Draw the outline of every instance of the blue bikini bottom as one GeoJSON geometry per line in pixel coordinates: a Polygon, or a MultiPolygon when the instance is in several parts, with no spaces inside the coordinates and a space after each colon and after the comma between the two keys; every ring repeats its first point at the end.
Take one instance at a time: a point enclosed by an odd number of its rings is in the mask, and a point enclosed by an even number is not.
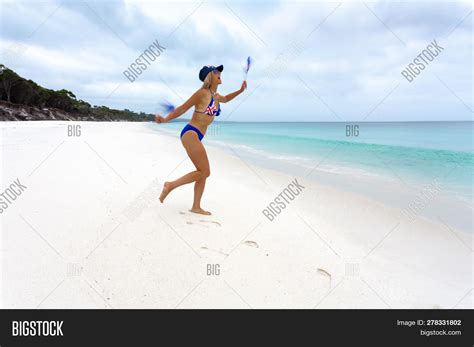
{"type": "Polygon", "coordinates": [[[193,126],[189,124],[187,124],[183,129],[181,133],[180,138],[188,131],[193,131],[198,135],[200,142],[204,136],[201,132],[200,130],[193,126]]]}

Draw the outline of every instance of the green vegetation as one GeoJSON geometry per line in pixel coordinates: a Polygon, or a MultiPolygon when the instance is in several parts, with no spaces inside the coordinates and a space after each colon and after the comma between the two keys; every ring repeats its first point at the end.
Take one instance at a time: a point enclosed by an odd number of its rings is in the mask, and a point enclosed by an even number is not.
{"type": "Polygon", "coordinates": [[[67,112],[73,120],[77,118],[84,120],[88,119],[100,121],[154,121],[154,115],[142,113],[136,113],[129,110],[119,110],[111,109],[105,106],[92,106],[88,103],[82,100],[77,100],[76,96],[70,91],[63,89],[56,91],[39,86],[38,84],[31,80],[26,80],[4,65],[0,64],[0,100],[15,104],[25,105],[35,107],[42,109],[47,108],[55,108],[67,112]]]}

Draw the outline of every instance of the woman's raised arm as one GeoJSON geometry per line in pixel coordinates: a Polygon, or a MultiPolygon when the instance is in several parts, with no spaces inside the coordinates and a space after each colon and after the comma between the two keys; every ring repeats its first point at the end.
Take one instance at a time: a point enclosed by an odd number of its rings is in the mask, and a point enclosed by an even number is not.
{"type": "Polygon", "coordinates": [[[228,94],[224,96],[219,95],[219,102],[225,103],[230,101],[243,92],[247,87],[247,82],[245,81],[243,81],[240,89],[239,90],[232,93],[228,94]]]}

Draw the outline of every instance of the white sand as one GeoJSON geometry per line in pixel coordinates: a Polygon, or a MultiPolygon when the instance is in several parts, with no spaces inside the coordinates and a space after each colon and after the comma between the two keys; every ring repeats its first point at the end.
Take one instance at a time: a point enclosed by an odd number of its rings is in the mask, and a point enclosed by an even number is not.
{"type": "Polygon", "coordinates": [[[5,122],[0,124],[2,152],[1,188],[2,192],[17,178],[28,188],[0,215],[2,228],[1,259],[2,267],[1,308],[370,308],[473,308],[473,236],[419,217],[410,223],[398,210],[361,196],[314,183],[302,178],[297,179],[306,188],[273,222],[268,221],[261,212],[295,177],[257,167],[218,149],[208,146],[211,170],[201,206],[214,214],[208,217],[190,213],[193,187],[189,185],[172,192],[163,205],[156,199],[163,181],[176,178],[194,169],[177,137],[158,133],[143,123],[39,122],[5,122]],[[67,137],[67,125],[81,124],[81,137],[67,137]],[[219,275],[207,275],[208,264],[219,264],[219,275]]]}

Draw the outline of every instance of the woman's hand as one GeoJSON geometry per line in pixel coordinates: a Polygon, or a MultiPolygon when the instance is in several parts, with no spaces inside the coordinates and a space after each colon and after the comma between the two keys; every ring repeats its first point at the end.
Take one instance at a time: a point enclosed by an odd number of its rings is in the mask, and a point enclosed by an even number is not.
{"type": "Polygon", "coordinates": [[[166,121],[166,119],[160,115],[158,114],[156,115],[155,116],[155,121],[158,123],[165,123],[166,121]]]}
{"type": "Polygon", "coordinates": [[[245,79],[242,83],[240,90],[240,92],[243,92],[247,87],[247,83],[245,79]]]}

